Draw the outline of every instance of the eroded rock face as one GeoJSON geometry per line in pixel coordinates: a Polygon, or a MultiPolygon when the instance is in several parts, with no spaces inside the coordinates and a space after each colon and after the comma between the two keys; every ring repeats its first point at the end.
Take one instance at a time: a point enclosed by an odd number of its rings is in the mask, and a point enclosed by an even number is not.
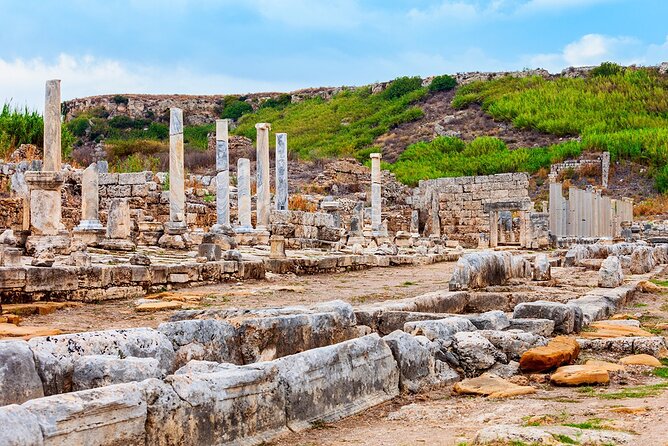
{"type": "Polygon", "coordinates": [[[599,287],[608,288],[614,288],[619,286],[623,283],[624,277],[620,260],[617,256],[608,256],[603,262],[599,271],[599,279],[598,283],[599,287]]]}
{"type": "Polygon", "coordinates": [[[569,338],[560,336],[551,340],[546,346],[536,347],[525,352],[520,359],[520,367],[523,372],[541,372],[553,369],[560,366],[574,362],[578,357],[580,350],[579,344],[576,340],[569,338]]]}
{"type": "Polygon", "coordinates": [[[122,330],[110,330],[34,338],[29,341],[29,345],[33,352],[35,358],[37,369],[44,386],[44,394],[51,395],[72,391],[72,377],[74,369],[74,362],[77,357],[92,355],[111,355],[119,358],[126,357],[151,358],[157,359],[161,371],[166,374],[171,372],[174,367],[174,351],[171,343],[164,334],[152,329],[144,328],[122,330]]]}
{"type": "Polygon", "coordinates": [[[37,372],[32,352],[25,341],[0,341],[0,406],[12,404],[19,404],[32,399],[44,396],[42,383],[37,372]]]}

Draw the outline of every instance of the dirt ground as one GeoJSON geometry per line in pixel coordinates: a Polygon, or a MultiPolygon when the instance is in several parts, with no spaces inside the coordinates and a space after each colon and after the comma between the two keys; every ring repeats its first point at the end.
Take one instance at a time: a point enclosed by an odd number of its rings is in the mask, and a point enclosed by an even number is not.
{"type": "MultiPolygon", "coordinates": [[[[191,288],[174,291],[171,295],[202,298],[201,304],[192,305],[193,308],[264,308],[293,305],[307,305],[336,299],[340,299],[355,305],[377,301],[412,297],[431,291],[446,289],[454,267],[454,261],[429,265],[382,268],[375,268],[345,273],[315,275],[311,276],[279,275],[271,276],[271,281],[250,281],[191,288]]],[[[25,317],[21,325],[46,326],[71,332],[134,327],[156,327],[170,317],[175,311],[165,311],[150,313],[139,313],[135,311],[135,299],[80,305],[63,309],[51,314],[25,317]]]]}

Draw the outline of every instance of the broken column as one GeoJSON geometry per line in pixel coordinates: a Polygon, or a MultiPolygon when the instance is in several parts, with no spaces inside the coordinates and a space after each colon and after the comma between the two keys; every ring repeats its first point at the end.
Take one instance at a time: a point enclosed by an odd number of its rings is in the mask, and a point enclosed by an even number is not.
{"type": "Polygon", "coordinates": [[[380,167],[381,153],[370,153],[371,163],[371,202],[372,206],[371,213],[371,223],[372,235],[376,236],[385,235],[387,234],[381,234],[381,226],[382,222],[381,213],[381,172],[380,167]]]}
{"type": "Polygon", "coordinates": [[[276,206],[276,210],[288,210],[288,161],[287,138],[287,133],[276,133],[276,147],[275,151],[276,161],[276,176],[275,180],[276,206]]]}
{"type": "Polygon", "coordinates": [[[601,163],[602,188],[607,189],[609,181],[610,159],[610,152],[603,152],[600,157],[601,163]]]}
{"type": "Polygon", "coordinates": [[[238,199],[238,227],[234,230],[239,233],[249,232],[252,231],[251,214],[250,172],[250,160],[245,158],[240,158],[237,163],[237,177],[238,199]]]}
{"type": "Polygon", "coordinates": [[[183,113],[181,109],[177,108],[170,108],[170,147],[169,170],[169,188],[170,210],[170,220],[166,226],[169,233],[182,233],[187,229],[186,218],[185,199],[184,176],[183,121],[183,113]]]}
{"type": "Polygon", "coordinates": [[[83,171],[81,183],[82,187],[81,218],[79,225],[75,229],[79,231],[97,231],[103,229],[102,225],[99,218],[98,168],[96,163],[92,163],[83,171]]]}
{"type": "Polygon", "coordinates": [[[129,204],[127,199],[115,198],[110,203],[108,212],[107,221],[106,239],[99,242],[100,246],[106,249],[132,251],[137,247],[131,239],[132,223],[129,204]]]}
{"type": "Polygon", "coordinates": [[[216,121],[216,173],[216,198],[217,224],[212,228],[214,232],[220,232],[226,229],[230,228],[229,176],[229,156],[228,133],[228,119],[220,119],[216,121]]]}
{"type": "Polygon", "coordinates": [[[255,126],[257,131],[256,152],[256,185],[257,189],[256,200],[256,208],[257,216],[256,229],[259,231],[267,231],[269,226],[270,206],[270,182],[269,149],[269,137],[270,125],[267,123],[259,123],[255,126]]]}
{"type": "Polygon", "coordinates": [[[49,248],[64,249],[69,248],[69,241],[65,240],[65,229],[61,221],[61,189],[64,179],[61,171],[61,121],[60,80],[48,80],[46,84],[44,122],[44,140],[43,163],[41,171],[28,171],[25,175],[25,180],[30,190],[30,229],[32,234],[28,241],[27,246],[30,251],[32,244],[37,251],[37,245],[41,244],[34,237],[59,236],[63,239],[60,243],[54,239],[48,242],[49,248]]]}

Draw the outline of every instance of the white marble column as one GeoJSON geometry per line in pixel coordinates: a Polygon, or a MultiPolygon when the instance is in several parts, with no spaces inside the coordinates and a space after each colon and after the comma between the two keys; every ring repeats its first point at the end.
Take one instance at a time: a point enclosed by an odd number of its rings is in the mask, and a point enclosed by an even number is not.
{"type": "Polygon", "coordinates": [[[255,125],[257,133],[256,144],[256,185],[257,189],[256,202],[257,221],[256,225],[256,229],[262,231],[267,231],[269,226],[270,208],[270,176],[269,153],[269,138],[270,124],[266,123],[259,123],[255,125]]]}
{"type": "Polygon", "coordinates": [[[44,121],[44,132],[43,171],[54,171],[59,172],[61,169],[62,158],[61,137],[61,105],[60,80],[50,80],[46,82],[45,100],[44,121]]]}
{"type": "Polygon", "coordinates": [[[76,229],[82,231],[99,230],[104,229],[99,219],[99,198],[98,187],[99,181],[97,164],[93,163],[85,169],[82,175],[82,191],[81,218],[80,222],[76,229]]]}
{"type": "Polygon", "coordinates": [[[170,148],[169,171],[169,184],[170,216],[169,227],[173,230],[183,230],[187,229],[186,218],[184,177],[183,116],[183,111],[178,108],[170,108],[170,148]]]}
{"type": "Polygon", "coordinates": [[[552,235],[559,237],[563,235],[561,226],[562,216],[561,218],[562,204],[562,188],[561,183],[553,182],[549,182],[549,228],[552,235]]]}
{"type": "Polygon", "coordinates": [[[228,133],[228,119],[218,119],[216,123],[216,186],[217,190],[216,195],[217,223],[213,228],[214,232],[230,227],[229,176],[229,156],[228,133]]]}
{"type": "Polygon", "coordinates": [[[252,231],[251,214],[251,202],[250,179],[250,160],[245,158],[240,158],[237,163],[238,213],[239,226],[235,230],[240,233],[252,231]]]}
{"type": "Polygon", "coordinates": [[[276,159],[275,197],[277,210],[288,210],[288,160],[287,137],[287,133],[276,133],[276,147],[275,151],[276,159]]]}
{"type": "Polygon", "coordinates": [[[371,163],[371,202],[372,206],[371,213],[371,227],[373,235],[380,235],[382,221],[381,214],[381,172],[380,167],[381,153],[370,153],[371,163]]]}

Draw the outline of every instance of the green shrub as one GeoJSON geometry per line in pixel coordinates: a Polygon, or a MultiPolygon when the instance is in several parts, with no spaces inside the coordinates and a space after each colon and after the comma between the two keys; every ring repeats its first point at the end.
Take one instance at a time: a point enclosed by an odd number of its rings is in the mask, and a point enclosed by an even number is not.
{"type": "Polygon", "coordinates": [[[138,154],[132,154],[125,158],[117,160],[110,166],[112,172],[119,172],[121,173],[130,172],[157,171],[159,166],[160,161],[157,157],[138,154]]]}
{"type": "Polygon", "coordinates": [[[89,118],[86,116],[79,116],[70,120],[66,125],[70,132],[77,137],[81,137],[85,136],[86,132],[90,127],[89,118]]]}
{"type": "Polygon", "coordinates": [[[27,109],[12,108],[10,104],[4,104],[0,113],[0,157],[5,157],[17,148],[22,144],[33,144],[39,146],[43,146],[43,121],[42,116],[35,111],[31,111],[27,109]]]}
{"type": "Polygon", "coordinates": [[[223,118],[238,120],[242,116],[253,111],[252,106],[244,101],[236,100],[228,104],[226,103],[223,109],[221,116],[223,118]]]}
{"type": "Polygon", "coordinates": [[[660,193],[664,193],[668,192],[668,166],[665,166],[658,171],[655,176],[655,184],[657,189],[660,193]]]}
{"type": "Polygon", "coordinates": [[[446,91],[451,90],[455,88],[457,84],[456,78],[446,74],[444,75],[437,76],[433,78],[431,83],[429,86],[429,91],[435,92],[438,91],[446,91]]]}
{"type": "Polygon", "coordinates": [[[194,126],[186,126],[184,129],[184,143],[191,148],[193,148],[202,151],[208,149],[208,134],[215,131],[215,124],[204,124],[206,125],[194,126]]]}
{"type": "Polygon", "coordinates": [[[127,105],[129,101],[130,100],[126,97],[122,95],[116,95],[112,97],[112,102],[113,102],[118,105],[122,104],[127,105]]]}
{"type": "Polygon", "coordinates": [[[623,67],[615,63],[611,62],[602,62],[599,66],[592,69],[589,74],[593,77],[599,76],[603,76],[608,77],[620,74],[624,71],[623,67]]]}
{"type": "Polygon", "coordinates": [[[291,95],[287,94],[282,94],[275,98],[270,98],[264,101],[260,106],[260,108],[275,108],[280,109],[284,108],[291,103],[291,95]]]}
{"type": "Polygon", "coordinates": [[[394,99],[399,98],[422,87],[422,79],[419,77],[411,77],[406,76],[397,78],[393,81],[390,84],[381,94],[387,99],[394,99]]]}

